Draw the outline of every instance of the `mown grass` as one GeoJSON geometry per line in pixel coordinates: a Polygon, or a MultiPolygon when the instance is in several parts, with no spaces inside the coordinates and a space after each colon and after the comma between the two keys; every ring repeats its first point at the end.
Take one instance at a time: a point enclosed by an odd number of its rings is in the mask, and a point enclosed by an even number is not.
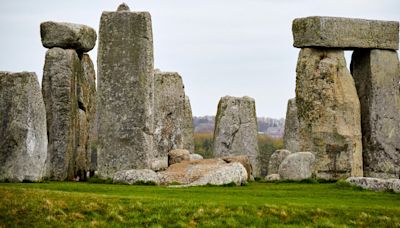
{"type": "Polygon", "coordinates": [[[85,227],[206,227],[264,227],[268,226],[273,227],[303,227],[307,226],[320,227],[400,227],[400,195],[392,193],[378,193],[355,189],[342,183],[338,184],[332,183],[321,184],[303,183],[251,183],[246,186],[236,187],[208,187],[174,188],[156,186],[96,184],[89,183],[52,182],[46,183],[0,184],[0,227],[45,227],[52,226],[85,227]]]}

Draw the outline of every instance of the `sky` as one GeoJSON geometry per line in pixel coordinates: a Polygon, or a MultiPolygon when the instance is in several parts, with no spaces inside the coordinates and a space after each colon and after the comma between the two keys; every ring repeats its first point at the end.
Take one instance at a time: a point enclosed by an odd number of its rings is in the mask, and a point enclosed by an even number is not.
{"type": "MultiPolygon", "coordinates": [[[[295,68],[299,49],[293,47],[291,28],[292,19],[309,16],[333,16],[400,21],[400,0],[325,0],[321,1],[309,0],[204,0],[200,1],[190,0],[124,0],[130,7],[132,11],[148,11],[152,14],[155,67],[163,71],[176,71],[182,76],[185,86],[185,92],[190,98],[194,116],[215,115],[219,99],[225,95],[236,96],[249,96],[255,98],[257,115],[278,118],[285,117],[287,100],[295,96],[295,68]]],[[[122,1],[106,0],[87,1],[71,0],[66,1],[50,0],[0,0],[0,71],[34,71],[41,82],[46,49],[42,46],[40,38],[40,23],[46,21],[70,22],[88,25],[98,31],[100,18],[102,11],[114,11],[122,1]]],[[[89,54],[95,64],[97,57],[97,46],[89,54]]],[[[349,65],[351,52],[346,52],[346,57],[349,65]]]]}

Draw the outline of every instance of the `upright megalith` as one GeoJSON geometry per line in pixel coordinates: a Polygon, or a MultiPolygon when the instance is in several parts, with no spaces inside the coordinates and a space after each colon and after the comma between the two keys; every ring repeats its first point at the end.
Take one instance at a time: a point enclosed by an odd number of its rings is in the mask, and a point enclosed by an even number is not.
{"type": "Polygon", "coordinates": [[[89,129],[94,123],[95,103],[96,91],[94,66],[89,56],[83,52],[91,50],[94,46],[96,38],[96,34],[94,30],[88,26],[68,23],[48,22],[41,23],[41,31],[43,46],[50,47],[46,54],[42,82],[42,90],[44,101],[46,108],[47,122],[48,146],[47,167],[46,176],[52,180],[59,180],[72,179],[77,177],[85,179],[90,168],[89,142],[89,138],[91,138],[89,129]],[[60,37],[64,33],[65,37],[60,37]]]}
{"type": "Polygon", "coordinates": [[[218,109],[216,117],[216,122],[214,132],[214,143],[213,148],[215,157],[225,157],[235,155],[246,155],[248,156],[253,167],[253,172],[254,176],[260,176],[259,153],[257,135],[257,122],[254,98],[246,97],[241,98],[237,97],[226,96],[221,98],[218,105],[218,109]]]}
{"type": "Polygon", "coordinates": [[[166,72],[156,71],[154,74],[154,138],[157,151],[157,156],[162,157],[166,157],[169,151],[176,149],[187,149],[183,147],[183,134],[184,114],[185,98],[184,87],[181,76],[175,72],[166,72]]]}
{"type": "Polygon", "coordinates": [[[0,115],[1,119],[0,130],[0,181],[15,181],[20,182],[26,180],[33,181],[37,181],[41,180],[45,170],[45,163],[47,156],[46,112],[39,84],[35,73],[25,72],[18,73],[0,72],[0,115]]]}
{"type": "Polygon", "coordinates": [[[361,105],[361,112],[363,152],[363,157],[364,175],[368,177],[387,178],[400,178],[400,83],[400,79],[399,62],[397,52],[392,50],[364,49],[354,50],[352,58],[351,71],[354,78],[361,105]]]}
{"type": "Polygon", "coordinates": [[[299,145],[299,125],[297,107],[295,98],[288,100],[286,116],[285,123],[284,135],[283,139],[284,143],[284,148],[285,148],[290,151],[296,152],[300,152],[299,145]]]}
{"type": "Polygon", "coordinates": [[[354,82],[346,65],[343,51],[336,49],[326,49],[304,48],[300,50],[296,71],[297,75],[296,80],[296,101],[299,123],[299,145],[300,151],[312,151],[315,155],[315,167],[314,171],[319,178],[334,179],[363,175],[362,164],[362,152],[361,133],[360,104],[354,82]]]}
{"type": "Polygon", "coordinates": [[[78,105],[76,92],[76,82],[78,77],[82,72],[80,61],[76,52],[71,49],[51,48],[46,54],[42,82],[42,88],[43,96],[46,108],[48,139],[48,177],[53,180],[64,180],[68,178],[72,179],[74,176],[74,157],[77,146],[78,114],[78,105]]]}
{"type": "Polygon", "coordinates": [[[399,47],[399,22],[395,21],[384,21],[334,17],[327,17],[313,16],[315,17],[298,18],[293,21],[292,29],[294,40],[294,46],[299,48],[310,47],[335,48],[345,49],[366,48],[392,49],[397,50],[399,47]]]}
{"type": "Polygon", "coordinates": [[[188,96],[185,96],[184,108],[183,115],[183,128],[182,132],[183,142],[183,148],[188,150],[191,152],[189,153],[194,153],[194,132],[193,119],[191,105],[190,100],[188,96]]]}
{"type": "Polygon", "coordinates": [[[153,80],[153,43],[151,17],[148,12],[130,12],[124,7],[118,7],[122,9],[116,12],[103,12],[101,17],[99,35],[98,60],[97,96],[98,142],[97,155],[98,163],[98,172],[101,177],[112,177],[115,172],[126,169],[141,169],[150,168],[150,160],[154,158],[155,154],[153,134],[153,93],[154,89],[153,80]]]}

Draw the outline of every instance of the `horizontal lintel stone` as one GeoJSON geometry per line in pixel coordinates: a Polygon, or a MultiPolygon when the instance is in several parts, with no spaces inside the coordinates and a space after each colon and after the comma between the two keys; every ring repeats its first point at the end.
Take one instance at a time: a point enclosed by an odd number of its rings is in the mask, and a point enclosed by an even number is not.
{"type": "Polygon", "coordinates": [[[309,47],[339,48],[346,49],[366,48],[383,49],[389,49],[398,50],[399,46],[399,22],[395,21],[389,21],[371,20],[347,18],[335,17],[326,17],[314,16],[312,17],[298,18],[293,21],[292,28],[294,42],[293,46],[298,48],[309,47]]]}

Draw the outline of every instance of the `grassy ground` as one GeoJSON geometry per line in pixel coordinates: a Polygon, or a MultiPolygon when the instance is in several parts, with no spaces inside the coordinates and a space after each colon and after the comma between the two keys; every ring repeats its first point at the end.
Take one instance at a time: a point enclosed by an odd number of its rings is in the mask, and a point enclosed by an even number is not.
{"type": "Polygon", "coordinates": [[[58,182],[49,183],[26,183],[18,184],[4,183],[0,184],[0,227],[24,226],[29,227],[63,226],[84,227],[102,227],[106,226],[119,227],[135,227],[139,226],[154,227],[168,226],[173,227],[192,227],[196,226],[205,227],[215,226],[220,227],[246,227],[250,226],[259,227],[279,227],[283,226],[296,227],[314,226],[321,227],[400,227],[400,194],[363,191],[333,183],[325,184],[277,183],[251,183],[247,186],[237,187],[210,187],[172,188],[153,186],[137,186],[58,182]]]}

